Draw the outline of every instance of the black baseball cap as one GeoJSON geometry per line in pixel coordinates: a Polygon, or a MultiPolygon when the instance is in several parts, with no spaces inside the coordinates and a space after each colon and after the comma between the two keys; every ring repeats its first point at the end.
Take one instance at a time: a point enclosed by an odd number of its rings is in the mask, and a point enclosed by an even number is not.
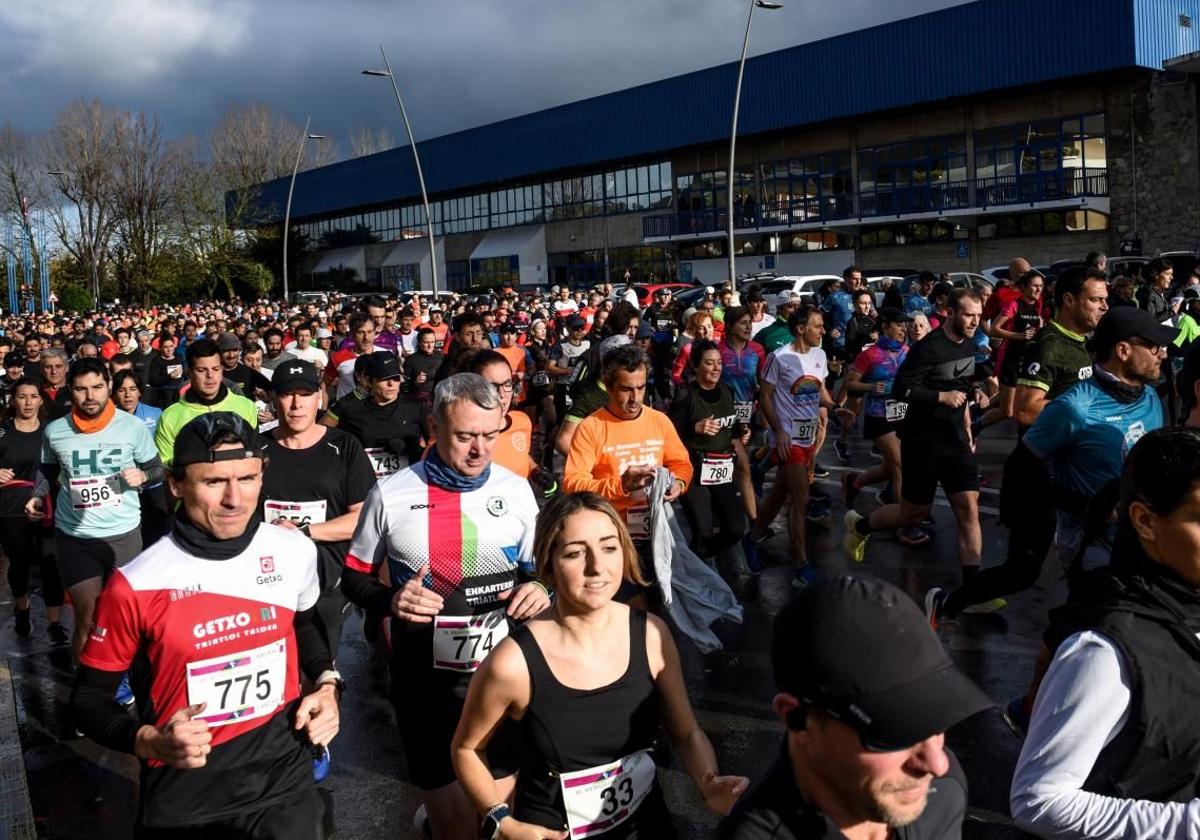
{"type": "Polygon", "coordinates": [[[306,391],[312,393],[320,392],[321,378],[316,367],[312,363],[299,359],[287,361],[277,366],[272,377],[272,388],[275,393],[286,393],[298,391],[306,391]]]}
{"type": "Polygon", "coordinates": [[[910,314],[897,307],[884,307],[879,310],[879,319],[881,323],[908,323],[914,320],[910,314]]]}
{"type": "Polygon", "coordinates": [[[771,653],[775,678],[779,691],[788,693],[856,730],[865,749],[882,752],[906,749],[996,704],[953,665],[922,611],[908,595],[890,583],[865,575],[841,575],[817,580],[789,602],[776,617],[771,653]]]}
{"type": "Polygon", "coordinates": [[[4,367],[16,367],[23,366],[25,362],[24,354],[15,350],[5,354],[3,361],[4,367]]]}
{"type": "Polygon", "coordinates": [[[1170,346],[1176,339],[1178,332],[1176,328],[1159,323],[1148,311],[1132,307],[1116,307],[1109,310],[1101,319],[1089,343],[1090,349],[1097,353],[1110,351],[1118,342],[1138,338],[1158,346],[1170,346]]]}
{"type": "Polygon", "coordinates": [[[505,322],[499,326],[498,332],[501,334],[510,333],[516,333],[520,332],[519,327],[515,324],[511,322],[505,322]]]}
{"type": "Polygon", "coordinates": [[[566,323],[567,328],[572,330],[577,329],[582,329],[586,327],[586,319],[576,313],[567,318],[566,323]]]}
{"type": "Polygon", "coordinates": [[[374,380],[382,380],[402,377],[399,358],[393,353],[389,351],[375,351],[370,354],[366,367],[366,374],[374,380]]]}
{"type": "Polygon", "coordinates": [[[232,412],[218,411],[200,415],[183,426],[176,436],[173,453],[173,466],[183,467],[196,463],[209,463],[262,456],[255,446],[256,430],[240,416],[232,412]],[[214,449],[220,439],[228,436],[234,437],[241,447],[221,450],[214,449]]]}

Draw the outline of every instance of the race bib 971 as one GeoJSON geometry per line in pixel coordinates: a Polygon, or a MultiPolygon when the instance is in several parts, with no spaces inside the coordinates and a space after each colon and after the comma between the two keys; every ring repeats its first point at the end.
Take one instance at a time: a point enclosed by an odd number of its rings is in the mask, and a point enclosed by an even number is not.
{"type": "Polygon", "coordinates": [[[792,443],[799,446],[811,446],[815,443],[819,422],[818,418],[812,418],[808,419],[795,420],[793,424],[792,437],[792,443]]]}

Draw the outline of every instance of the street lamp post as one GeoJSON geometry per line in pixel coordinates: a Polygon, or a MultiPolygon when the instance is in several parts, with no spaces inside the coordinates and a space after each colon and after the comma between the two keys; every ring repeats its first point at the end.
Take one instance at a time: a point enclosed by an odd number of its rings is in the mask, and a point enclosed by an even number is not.
{"type": "Polygon", "coordinates": [[[289,297],[288,248],[289,241],[290,213],[295,183],[305,144],[308,139],[320,140],[325,139],[325,135],[309,133],[311,121],[311,116],[306,118],[306,122],[297,151],[290,182],[287,200],[283,230],[283,291],[285,303],[289,297]]]}
{"type": "Polygon", "coordinates": [[[734,99],[727,180],[727,223],[729,275],[730,286],[736,292],[735,240],[734,235],[735,222],[734,216],[735,160],[736,142],[742,82],[747,54],[752,18],[756,8],[771,10],[782,8],[781,3],[764,0],[750,0],[749,10],[739,65],[734,99]]]}
{"type": "Polygon", "coordinates": [[[380,48],[386,70],[368,69],[362,71],[363,75],[389,77],[409,141],[413,156],[424,208],[431,265],[432,294],[436,300],[438,289],[438,274],[433,226],[430,207],[417,146],[405,108],[391,67],[382,44],[380,48]]]}

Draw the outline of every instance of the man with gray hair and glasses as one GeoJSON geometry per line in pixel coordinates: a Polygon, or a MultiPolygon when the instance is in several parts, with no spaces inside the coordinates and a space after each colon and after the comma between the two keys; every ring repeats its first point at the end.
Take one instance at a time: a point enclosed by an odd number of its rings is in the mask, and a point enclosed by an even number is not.
{"type": "MultiPolygon", "coordinates": [[[[342,590],[349,599],[376,614],[389,616],[392,696],[412,782],[420,788],[424,812],[435,837],[468,840],[478,835],[476,812],[458,784],[450,758],[450,745],[472,675],[491,650],[508,635],[511,624],[534,616],[550,604],[547,589],[533,577],[532,545],[538,508],[528,482],[492,461],[493,448],[505,421],[497,389],[476,373],[459,373],[442,380],[434,390],[432,423],[434,446],[424,460],[380,480],[363,505],[343,571],[342,590]],[[385,562],[389,568],[390,586],[376,577],[385,562]]],[[[513,734],[503,727],[490,742],[487,755],[501,794],[506,800],[515,785],[516,759],[513,734]]]]}

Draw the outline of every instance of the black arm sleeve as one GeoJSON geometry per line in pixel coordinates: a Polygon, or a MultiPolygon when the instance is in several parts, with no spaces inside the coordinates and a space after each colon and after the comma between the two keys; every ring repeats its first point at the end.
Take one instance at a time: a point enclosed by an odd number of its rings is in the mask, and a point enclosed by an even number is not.
{"type": "Polygon", "coordinates": [[[110,749],[133,754],[136,734],[143,724],[131,718],[114,698],[123,676],[122,672],[113,672],[92,668],[81,664],[77,666],[75,680],[69,700],[70,710],[79,729],[96,742],[110,749]]]}
{"type": "Polygon", "coordinates": [[[161,483],[165,477],[165,470],[159,456],[155,455],[149,460],[145,462],[137,462],[137,466],[146,474],[146,480],[144,486],[149,486],[161,483]]]}
{"type": "Polygon", "coordinates": [[[382,584],[375,576],[344,567],[342,572],[341,587],[343,594],[353,603],[364,608],[378,613],[387,614],[391,613],[391,606],[392,594],[390,589],[382,584]]]}
{"type": "Polygon", "coordinates": [[[60,466],[57,464],[49,464],[43,463],[38,466],[31,495],[36,498],[43,498],[50,494],[53,484],[57,481],[60,471],[60,466]]]}
{"type": "Polygon", "coordinates": [[[686,388],[678,388],[668,410],[668,416],[682,441],[688,441],[695,433],[695,429],[692,423],[690,407],[691,401],[686,388]]]}
{"type": "Polygon", "coordinates": [[[900,366],[893,384],[893,393],[910,404],[929,404],[937,402],[939,392],[924,385],[925,379],[933,365],[930,352],[923,352],[929,348],[919,343],[912,347],[905,360],[900,366]]]}
{"type": "Polygon", "coordinates": [[[293,625],[296,638],[298,662],[304,674],[311,680],[315,680],[322,672],[333,669],[333,663],[327,642],[318,622],[315,606],[308,609],[297,612],[294,617],[293,625]]]}

